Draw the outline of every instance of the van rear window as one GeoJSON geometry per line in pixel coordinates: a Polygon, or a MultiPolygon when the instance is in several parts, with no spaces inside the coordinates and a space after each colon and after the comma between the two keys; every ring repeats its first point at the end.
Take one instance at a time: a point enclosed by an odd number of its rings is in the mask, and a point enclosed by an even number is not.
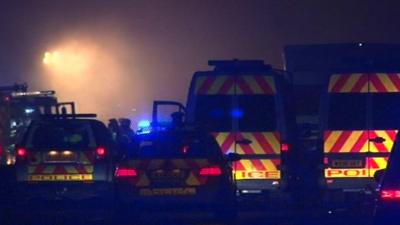
{"type": "Polygon", "coordinates": [[[372,128],[377,129],[392,129],[396,128],[396,129],[400,127],[400,95],[397,93],[381,93],[377,94],[372,94],[371,98],[372,98],[371,106],[372,112],[372,128]]]}
{"type": "Polygon", "coordinates": [[[275,131],[277,124],[277,116],[275,100],[275,96],[271,95],[237,95],[238,101],[238,108],[233,111],[232,115],[238,118],[239,124],[239,130],[246,132],[269,131],[275,131]]]}
{"type": "Polygon", "coordinates": [[[206,127],[209,131],[217,131],[221,132],[233,130],[232,129],[231,111],[232,105],[232,100],[233,100],[231,95],[200,95],[196,97],[196,101],[195,116],[197,122],[202,126],[206,127]]]}
{"type": "Polygon", "coordinates": [[[367,128],[367,94],[331,94],[329,98],[328,117],[328,129],[333,130],[340,130],[363,129],[367,128]]]}

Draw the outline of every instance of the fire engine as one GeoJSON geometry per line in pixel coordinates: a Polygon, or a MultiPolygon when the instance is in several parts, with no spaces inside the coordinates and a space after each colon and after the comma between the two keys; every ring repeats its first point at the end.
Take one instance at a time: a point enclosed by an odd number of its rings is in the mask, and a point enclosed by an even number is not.
{"type": "MultiPolygon", "coordinates": [[[[307,167],[312,169],[314,176],[313,183],[320,186],[328,199],[342,199],[346,201],[354,198],[355,193],[363,201],[374,192],[376,186],[374,178],[375,172],[385,168],[400,124],[400,118],[398,114],[400,110],[400,45],[355,43],[355,44],[297,45],[285,47],[285,65],[287,70],[293,73],[294,89],[296,106],[297,123],[302,131],[299,137],[302,147],[301,151],[303,155],[309,155],[308,165],[303,164],[299,165],[299,171],[305,171],[307,167]]],[[[303,175],[302,180],[310,179],[303,175]]]]}
{"type": "Polygon", "coordinates": [[[25,84],[17,84],[13,85],[0,87],[0,164],[5,164],[9,165],[15,163],[15,144],[32,119],[36,118],[41,114],[46,113],[46,114],[51,112],[53,106],[57,105],[57,101],[54,91],[28,91],[28,86],[25,84]]]}
{"type": "Polygon", "coordinates": [[[221,61],[209,61],[209,65],[214,67],[214,70],[196,72],[193,76],[188,94],[187,107],[187,122],[200,125],[215,136],[222,150],[226,154],[231,152],[240,154],[241,160],[233,163],[233,175],[236,180],[239,195],[246,196],[264,194],[270,197],[286,187],[288,178],[286,162],[290,149],[292,137],[291,133],[294,122],[289,103],[290,77],[286,72],[272,68],[261,60],[223,60],[221,61]]]}

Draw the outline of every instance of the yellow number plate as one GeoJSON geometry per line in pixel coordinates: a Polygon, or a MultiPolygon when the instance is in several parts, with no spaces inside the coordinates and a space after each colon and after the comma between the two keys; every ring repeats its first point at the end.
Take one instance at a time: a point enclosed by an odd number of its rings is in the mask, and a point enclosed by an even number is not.
{"type": "Polygon", "coordinates": [[[170,196],[189,195],[195,195],[196,193],[196,189],[194,188],[156,188],[152,189],[141,189],[138,193],[142,196],[170,196]]]}
{"type": "Polygon", "coordinates": [[[36,174],[34,175],[29,175],[28,178],[29,181],[89,181],[93,180],[93,175],[91,174],[56,174],[52,175],[46,174],[45,175],[41,174],[36,174]]]}

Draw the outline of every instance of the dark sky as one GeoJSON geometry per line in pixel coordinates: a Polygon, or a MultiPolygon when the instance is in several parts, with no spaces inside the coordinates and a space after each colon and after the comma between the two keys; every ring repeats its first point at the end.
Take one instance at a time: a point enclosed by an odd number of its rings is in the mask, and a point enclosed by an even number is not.
{"type": "MultiPolygon", "coordinates": [[[[400,5],[397,0],[389,1],[339,0],[326,1],[292,0],[249,0],[237,1],[199,0],[195,1],[183,0],[179,1],[171,0],[116,1],[34,0],[28,1],[2,0],[0,4],[0,85],[25,81],[35,88],[46,89],[55,87],[63,99],[68,99],[71,90],[63,92],[63,87],[58,83],[50,83],[43,80],[43,69],[40,65],[44,52],[68,39],[73,39],[78,42],[84,39],[86,43],[94,43],[102,49],[99,54],[108,55],[107,63],[112,59],[113,70],[109,72],[109,77],[118,76],[122,81],[116,86],[119,90],[102,103],[102,107],[81,107],[87,110],[95,110],[107,116],[112,116],[109,108],[118,107],[109,105],[117,98],[121,99],[116,105],[128,105],[138,110],[128,115],[137,118],[147,116],[152,100],[166,98],[184,101],[191,76],[195,70],[207,69],[206,62],[210,59],[228,59],[233,58],[262,59],[278,67],[282,66],[281,53],[283,46],[290,44],[361,42],[398,43],[400,39],[400,5]]],[[[83,105],[95,98],[98,92],[89,92],[89,97],[85,99],[72,99],[83,105]]],[[[77,90],[84,93],[92,89],[101,89],[104,84],[96,84],[77,90]]],[[[125,114],[123,107],[117,112],[121,115],[125,114]]]]}

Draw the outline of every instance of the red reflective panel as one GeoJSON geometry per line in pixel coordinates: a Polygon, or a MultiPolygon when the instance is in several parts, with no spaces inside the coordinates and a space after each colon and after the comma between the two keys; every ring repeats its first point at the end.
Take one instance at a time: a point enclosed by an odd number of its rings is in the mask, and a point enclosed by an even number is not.
{"type": "Polygon", "coordinates": [[[98,147],[97,149],[96,147],[96,155],[100,157],[101,157],[105,156],[106,152],[106,149],[102,147],[98,147]]]}
{"type": "Polygon", "coordinates": [[[281,151],[284,152],[288,152],[289,150],[289,145],[286,143],[282,143],[281,146],[281,151]]]}
{"type": "Polygon", "coordinates": [[[216,166],[217,167],[210,167],[202,168],[200,171],[200,175],[205,176],[219,176],[223,173],[222,172],[221,168],[216,166]]]}
{"type": "Polygon", "coordinates": [[[382,190],[380,193],[380,195],[381,199],[388,200],[400,200],[400,190],[382,190]]]}
{"type": "Polygon", "coordinates": [[[137,171],[135,169],[131,168],[117,168],[116,173],[115,171],[115,176],[118,177],[136,177],[137,175],[137,171]]]}

